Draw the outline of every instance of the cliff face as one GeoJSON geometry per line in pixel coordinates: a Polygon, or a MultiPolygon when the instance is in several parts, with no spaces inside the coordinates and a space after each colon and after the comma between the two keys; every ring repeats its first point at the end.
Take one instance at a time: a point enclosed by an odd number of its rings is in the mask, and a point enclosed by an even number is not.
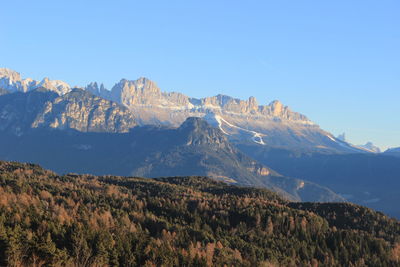
{"type": "Polygon", "coordinates": [[[136,125],[133,114],[123,107],[115,103],[93,95],[81,89],[74,89],[69,93],[55,99],[54,101],[46,103],[42,112],[38,114],[36,120],[32,123],[32,127],[46,127],[64,129],[75,129],[84,132],[127,132],[131,128],[136,125]]]}
{"type": "Polygon", "coordinates": [[[31,128],[45,128],[72,129],[84,132],[126,132],[136,124],[133,114],[126,108],[108,100],[101,98],[81,89],[74,89],[70,92],[61,96],[53,92],[42,89],[38,89],[25,93],[16,93],[4,95],[0,99],[0,130],[10,132],[18,135],[22,135],[31,128]]]}
{"type": "Polygon", "coordinates": [[[140,125],[162,125],[178,127],[189,117],[200,117],[205,118],[216,127],[220,129],[231,140],[242,143],[254,143],[258,145],[267,145],[286,148],[303,149],[309,151],[359,152],[366,151],[335,138],[332,134],[322,130],[305,116],[292,110],[278,101],[273,101],[267,105],[260,105],[255,97],[251,97],[247,100],[242,100],[223,95],[196,99],[177,92],[162,92],[155,82],[145,78],[134,80],[121,79],[111,90],[107,90],[103,84],[91,83],[85,88],[87,92],[94,94],[97,98],[90,97],[80,101],[76,98],[63,97],[70,94],[72,89],[66,82],[45,78],[40,82],[30,79],[22,79],[19,73],[8,69],[0,69],[0,87],[10,92],[29,92],[40,89],[53,92],[60,97],[56,103],[47,103],[44,112],[35,123],[35,127],[43,126],[58,128],[71,128],[83,131],[98,131],[123,132],[136,123],[140,125]],[[124,110],[119,107],[113,105],[110,101],[116,102],[128,109],[124,110]],[[133,113],[135,117],[135,123],[132,122],[133,113]]]}
{"type": "Polygon", "coordinates": [[[161,97],[161,92],[155,83],[145,78],[140,78],[134,81],[122,80],[114,86],[111,92],[111,96],[113,100],[118,102],[126,106],[139,105],[150,105],[159,104],[161,97]]]}
{"type": "MultiPolygon", "coordinates": [[[[123,79],[118,83],[114,85],[111,91],[107,90],[102,83],[100,87],[96,82],[88,84],[85,89],[95,95],[103,98],[117,102],[133,110],[140,109],[144,115],[138,114],[141,123],[144,124],[158,122],[171,125],[178,126],[188,117],[193,116],[202,116],[210,112],[219,114],[247,116],[253,119],[258,118],[273,120],[281,120],[304,124],[313,124],[305,116],[292,111],[287,107],[278,101],[274,101],[267,105],[259,105],[255,98],[251,97],[247,100],[236,99],[225,95],[220,95],[198,99],[192,98],[180,93],[174,92],[162,92],[156,83],[146,78],[140,78],[136,80],[129,80],[123,79]],[[174,113],[174,116],[169,116],[165,113],[174,113]]],[[[0,68],[0,88],[13,92],[28,92],[40,88],[55,92],[59,95],[64,95],[71,92],[72,88],[65,82],[58,80],[52,80],[45,78],[41,81],[37,81],[29,78],[23,79],[19,73],[9,69],[4,68],[0,68]]]]}
{"type": "Polygon", "coordinates": [[[203,145],[212,144],[219,148],[226,148],[232,152],[233,149],[228,143],[226,136],[219,130],[215,128],[210,126],[207,122],[199,118],[190,117],[178,128],[180,136],[184,137],[182,141],[187,145],[203,145]]]}
{"type": "Polygon", "coordinates": [[[204,118],[215,127],[220,128],[227,136],[231,140],[239,142],[248,142],[262,145],[266,144],[279,147],[301,148],[309,150],[359,151],[345,142],[341,142],[328,133],[322,130],[305,116],[292,110],[278,101],[273,101],[267,105],[260,105],[255,97],[251,97],[247,100],[236,99],[225,95],[219,95],[198,99],[189,97],[183,94],[175,92],[162,92],[156,83],[144,78],[133,81],[122,80],[109,91],[103,87],[99,88],[95,83],[90,84],[86,89],[91,91],[102,97],[115,101],[129,108],[135,114],[138,125],[163,125],[178,127],[189,117],[200,117],[204,118]]]}
{"type": "MultiPolygon", "coordinates": [[[[126,106],[132,109],[143,108],[152,109],[162,108],[166,109],[166,112],[183,112],[192,114],[197,112],[204,113],[214,112],[241,115],[245,115],[253,117],[261,117],[309,124],[313,124],[305,116],[290,110],[289,108],[278,101],[274,101],[267,105],[258,105],[256,97],[251,97],[247,100],[236,99],[225,95],[219,95],[199,99],[191,98],[183,94],[175,92],[166,93],[161,91],[156,83],[145,78],[139,78],[138,80],[130,81],[123,79],[113,87],[111,91],[103,89],[99,89],[96,83],[89,84],[86,89],[96,93],[96,94],[105,98],[109,98],[126,106]]],[[[178,127],[186,118],[171,122],[178,127]]],[[[157,118],[157,113],[153,115],[157,118]]]]}

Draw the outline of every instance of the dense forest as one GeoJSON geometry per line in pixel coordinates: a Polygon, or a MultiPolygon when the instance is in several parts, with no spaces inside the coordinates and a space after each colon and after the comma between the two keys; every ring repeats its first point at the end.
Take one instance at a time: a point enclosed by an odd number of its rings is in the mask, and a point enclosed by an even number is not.
{"type": "Polygon", "coordinates": [[[269,190],[228,185],[203,177],[179,177],[151,179],[125,177],[80,175],[75,174],[59,175],[35,165],[5,162],[0,162],[0,266],[246,266],[400,266],[400,223],[381,214],[360,206],[344,203],[321,204],[317,203],[291,203],[269,190]]]}

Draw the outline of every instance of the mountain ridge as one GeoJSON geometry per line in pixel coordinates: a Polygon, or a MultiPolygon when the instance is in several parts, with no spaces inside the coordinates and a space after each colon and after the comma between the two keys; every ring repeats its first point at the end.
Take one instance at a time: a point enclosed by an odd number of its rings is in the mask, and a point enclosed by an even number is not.
{"type": "Polygon", "coordinates": [[[134,115],[124,107],[115,103],[96,96],[87,91],[80,89],[72,89],[70,92],[63,95],[59,95],[55,92],[44,88],[38,88],[25,93],[18,92],[2,95],[0,98],[0,130],[11,132],[17,135],[21,135],[33,128],[42,128],[74,129],[84,132],[90,131],[97,132],[126,132],[136,125],[134,115]]]}
{"type": "Polygon", "coordinates": [[[57,172],[91,173],[97,175],[111,174],[116,175],[151,177],[198,175],[208,176],[217,180],[249,186],[267,187],[280,193],[293,200],[322,201],[344,201],[344,199],[327,188],[304,180],[284,176],[250,158],[237,149],[220,130],[210,126],[207,122],[199,118],[189,118],[180,128],[171,128],[151,126],[144,126],[136,127],[125,133],[106,133],[81,132],[74,130],[65,130],[42,128],[33,129],[25,134],[18,136],[0,132],[0,158],[9,160],[38,163],[57,172]]]}
{"type": "Polygon", "coordinates": [[[386,150],[383,154],[385,155],[389,155],[393,156],[400,157],[400,147],[396,147],[398,148],[390,148],[386,150]]]}
{"type": "MultiPolygon", "coordinates": [[[[389,201],[391,196],[382,194],[380,186],[373,186],[373,179],[379,179],[379,173],[364,172],[373,167],[386,174],[390,193],[395,184],[396,166],[380,162],[382,157],[370,157],[370,161],[351,153],[371,155],[368,149],[354,146],[322,130],[300,114],[292,112],[277,100],[266,106],[261,106],[253,96],[246,101],[222,95],[199,99],[190,98],[180,93],[172,92],[162,92],[155,83],[145,78],[134,81],[123,79],[114,86],[114,91],[109,91],[103,86],[93,82],[85,89],[70,88],[66,94],[53,89],[50,82],[41,83],[48,88],[40,87],[26,92],[3,90],[5,94],[0,96],[0,129],[4,134],[3,156],[20,160],[52,160],[39,157],[40,148],[27,142],[42,144],[41,138],[49,140],[50,148],[59,147],[68,151],[70,157],[87,154],[94,161],[88,162],[84,156],[82,160],[92,172],[98,168],[106,173],[108,160],[125,171],[123,175],[137,175],[153,177],[165,175],[159,169],[170,175],[189,175],[200,174],[232,182],[238,177],[247,185],[278,187],[296,199],[319,200],[312,197],[325,190],[327,197],[323,201],[346,198],[399,216],[398,209],[392,205],[382,206],[389,201]],[[180,126],[191,117],[202,118],[215,128],[187,136],[180,126]],[[37,153],[33,155],[23,151],[24,147],[19,146],[19,151],[5,150],[9,145],[7,141],[16,145],[23,144],[37,153]],[[352,161],[357,167],[359,163],[367,164],[357,171],[346,166],[346,172],[340,176],[337,171],[352,161]],[[367,189],[344,187],[353,180],[370,183],[364,185],[367,189]],[[264,179],[271,170],[270,165],[281,174],[264,179]],[[104,135],[86,135],[74,132],[74,130],[84,133],[104,132],[104,135]],[[332,179],[340,179],[347,176],[345,183],[334,183],[332,179]],[[155,139],[144,142],[148,148],[139,143],[151,137],[155,139]],[[341,197],[330,191],[326,187],[341,193],[341,197]],[[94,162],[101,155],[103,164],[94,162]],[[144,151],[133,153],[131,147],[144,151]],[[276,159],[292,162],[290,166],[276,159]],[[127,133],[134,141],[119,133],[127,133]],[[95,95],[107,94],[108,99],[95,95]],[[217,148],[226,151],[218,155],[217,148]],[[300,162],[311,168],[304,169],[300,162]],[[145,128],[133,130],[137,125],[145,128]],[[161,135],[165,133],[173,142],[161,135]],[[139,154],[146,160],[139,161],[139,154]],[[282,157],[281,151],[289,151],[282,157]],[[118,133],[115,137],[107,133],[118,133]],[[179,143],[176,136],[183,138],[179,143]],[[170,141],[175,147],[167,146],[170,141]],[[98,138],[93,142],[89,137],[98,138]],[[331,157],[333,161],[323,161],[331,157]],[[69,146],[62,146],[64,141],[69,146]],[[323,172],[328,167],[329,173],[323,172]],[[41,130],[48,133],[39,134],[41,130]],[[245,156],[237,152],[245,152],[245,156]],[[361,177],[369,177],[367,181],[361,177]],[[113,141],[109,144],[107,138],[113,141]],[[117,159],[110,159],[110,155],[117,159]]],[[[14,85],[23,84],[19,75],[7,70],[8,79],[0,78],[4,82],[16,81],[14,85]]],[[[78,171],[85,171],[87,167],[74,160],[70,167],[79,166],[78,171]]],[[[53,154],[59,156],[60,162],[67,161],[57,150],[53,154]]],[[[46,166],[53,167],[58,165],[53,162],[46,166]]],[[[394,161],[386,158],[389,164],[394,161]]],[[[198,123],[199,130],[203,123],[198,123]]]]}
{"type": "MultiPolygon", "coordinates": [[[[196,99],[177,92],[162,92],[156,83],[146,78],[142,77],[136,80],[121,79],[111,90],[107,90],[101,83],[100,87],[96,82],[88,84],[84,89],[102,98],[116,102],[128,108],[134,115],[137,124],[142,125],[162,125],[178,127],[189,117],[206,117],[210,114],[221,117],[224,121],[239,128],[258,133],[256,137],[236,133],[236,130],[232,131],[225,129],[225,134],[232,140],[239,139],[244,142],[255,142],[261,145],[266,144],[276,147],[291,148],[300,148],[305,150],[328,151],[335,153],[367,153],[369,150],[358,147],[336,138],[331,134],[323,130],[316,124],[300,113],[294,112],[288,107],[276,100],[267,105],[259,105],[257,99],[253,97],[243,100],[224,95],[196,99]]],[[[61,81],[52,81],[46,78],[40,82],[29,79],[22,79],[19,73],[8,69],[0,69],[0,87],[13,92],[28,92],[39,87],[43,87],[62,96],[73,90],[68,84],[61,81]]]]}

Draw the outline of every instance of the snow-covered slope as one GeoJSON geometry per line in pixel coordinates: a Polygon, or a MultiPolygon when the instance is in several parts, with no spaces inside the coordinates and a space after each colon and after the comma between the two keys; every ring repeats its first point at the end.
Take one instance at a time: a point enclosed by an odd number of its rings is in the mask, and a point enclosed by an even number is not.
{"type": "Polygon", "coordinates": [[[211,113],[204,116],[205,120],[212,125],[217,128],[218,128],[225,134],[232,139],[233,138],[240,140],[250,140],[257,144],[264,145],[266,144],[263,139],[266,135],[261,133],[246,129],[237,126],[230,123],[220,116],[213,113],[211,113]]]}

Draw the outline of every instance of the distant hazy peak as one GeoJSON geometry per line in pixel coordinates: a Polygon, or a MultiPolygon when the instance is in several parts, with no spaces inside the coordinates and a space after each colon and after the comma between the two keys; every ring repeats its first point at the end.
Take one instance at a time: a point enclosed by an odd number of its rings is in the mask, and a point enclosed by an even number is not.
{"type": "Polygon", "coordinates": [[[161,90],[157,87],[156,83],[142,77],[136,80],[131,80],[121,79],[111,90],[111,99],[124,105],[128,107],[135,105],[149,105],[158,103],[161,96],[161,90]]]}
{"type": "Polygon", "coordinates": [[[60,80],[51,80],[47,77],[45,77],[39,84],[39,85],[37,86],[46,88],[48,89],[59,93],[62,95],[68,93],[70,90],[71,92],[71,87],[66,83],[60,80]]]}
{"type": "Polygon", "coordinates": [[[372,142],[368,142],[364,145],[359,145],[358,147],[362,148],[368,151],[369,152],[377,153],[381,153],[381,149],[377,146],[375,146],[372,142]]]}
{"type": "Polygon", "coordinates": [[[20,73],[7,68],[0,68],[0,87],[4,89],[8,90],[12,92],[19,91],[25,92],[33,90],[42,87],[49,90],[53,91],[61,95],[68,93],[71,89],[69,85],[63,81],[57,80],[51,80],[47,77],[43,79],[43,80],[39,82],[30,78],[22,79],[20,73]]]}
{"type": "Polygon", "coordinates": [[[21,79],[20,75],[21,74],[13,70],[6,68],[0,68],[0,77],[9,77],[14,79],[15,80],[19,80],[21,79]]]}
{"type": "Polygon", "coordinates": [[[337,136],[337,140],[338,139],[342,141],[346,142],[346,134],[344,133],[340,134],[337,136]]]}
{"type": "Polygon", "coordinates": [[[212,145],[221,148],[233,149],[229,143],[226,137],[221,130],[213,127],[206,121],[204,119],[197,117],[189,117],[184,121],[178,129],[178,132],[182,134],[182,141],[184,141],[186,145],[190,146],[203,145],[212,145]]]}

